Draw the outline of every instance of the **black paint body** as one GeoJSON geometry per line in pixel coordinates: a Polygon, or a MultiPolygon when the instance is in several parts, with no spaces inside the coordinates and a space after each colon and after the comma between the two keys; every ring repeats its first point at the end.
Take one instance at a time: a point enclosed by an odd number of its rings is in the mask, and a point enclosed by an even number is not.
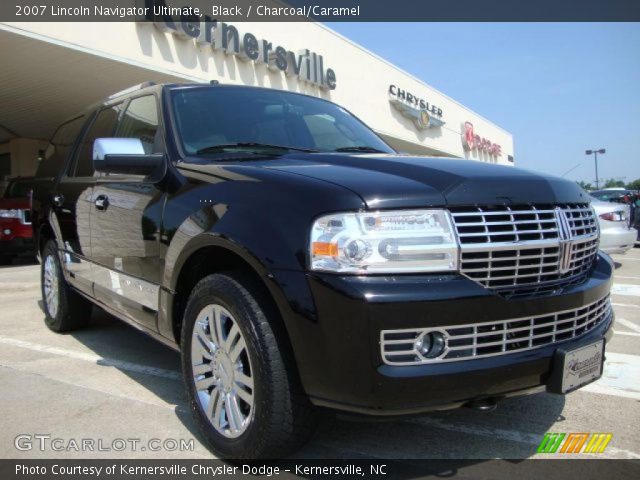
{"type": "MultiPolygon", "coordinates": [[[[573,182],[509,167],[455,159],[423,158],[388,154],[290,153],[276,157],[232,159],[215,162],[205,158],[185,156],[178,145],[168,99],[168,90],[183,88],[248,88],[219,86],[168,85],[150,87],[131,96],[153,93],[158,98],[168,167],[164,181],[154,185],[137,178],[71,180],[63,174],[72,154],[62,161],[58,175],[35,180],[33,220],[36,243],[41,248],[44,240],[54,235],[64,254],[74,256],[76,269],[95,264],[125,273],[159,288],[156,310],[77,278],[73,271],[64,272],[71,284],[111,312],[170,345],[176,346],[176,297],[184,265],[203,248],[220,247],[216,252],[242,259],[265,284],[282,317],[304,389],[315,404],[356,412],[380,415],[403,414],[458,406],[475,399],[521,394],[544,386],[549,378],[555,346],[475,360],[419,366],[392,366],[382,363],[379,344],[380,330],[503,320],[578,308],[606,296],[611,286],[613,263],[601,253],[587,282],[551,296],[508,300],[457,273],[354,276],[312,272],[308,269],[309,232],[314,219],[328,212],[479,205],[587,203],[589,197],[573,182]],[[91,209],[98,194],[112,197],[134,190],[141,206],[136,216],[110,205],[107,218],[92,212],[88,221],[76,210],[91,209]],[[139,231],[144,249],[117,253],[123,264],[114,267],[114,247],[108,238],[114,231],[139,231]],[[61,206],[53,204],[57,194],[65,197],[61,206]],[[92,238],[89,248],[81,239],[92,238]]],[[[562,344],[570,348],[611,335],[612,317],[584,337],[562,344]]],[[[99,105],[86,111],[89,118],[99,105]]]]}

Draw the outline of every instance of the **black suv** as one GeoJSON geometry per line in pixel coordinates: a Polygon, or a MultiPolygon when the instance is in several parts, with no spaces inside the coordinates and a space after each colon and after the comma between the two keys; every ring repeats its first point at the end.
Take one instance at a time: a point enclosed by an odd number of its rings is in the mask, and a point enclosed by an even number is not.
{"type": "Polygon", "coordinates": [[[64,123],[55,133],[34,186],[33,225],[42,265],[42,291],[48,328],[63,332],[86,325],[92,303],[181,351],[183,374],[194,417],[217,454],[235,458],[276,457],[292,451],[312,435],[318,407],[376,416],[395,416],[464,406],[488,409],[505,397],[543,391],[566,393],[600,377],[606,341],[612,333],[613,315],[609,299],[613,262],[598,250],[598,226],[587,195],[574,182],[508,167],[463,160],[399,155],[353,115],[333,103],[310,96],[262,88],[206,85],[146,85],[116,94],[64,123]]]}

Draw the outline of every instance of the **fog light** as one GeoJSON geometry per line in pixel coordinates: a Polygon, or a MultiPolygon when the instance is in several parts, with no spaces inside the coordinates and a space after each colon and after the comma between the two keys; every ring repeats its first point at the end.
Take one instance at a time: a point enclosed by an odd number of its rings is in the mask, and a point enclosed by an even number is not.
{"type": "Polygon", "coordinates": [[[431,331],[423,334],[419,336],[415,343],[415,348],[422,357],[430,359],[436,358],[443,354],[446,346],[446,340],[443,333],[438,331],[431,331]]]}
{"type": "Polygon", "coordinates": [[[10,235],[12,233],[11,229],[4,229],[3,232],[6,235],[10,235]]]}

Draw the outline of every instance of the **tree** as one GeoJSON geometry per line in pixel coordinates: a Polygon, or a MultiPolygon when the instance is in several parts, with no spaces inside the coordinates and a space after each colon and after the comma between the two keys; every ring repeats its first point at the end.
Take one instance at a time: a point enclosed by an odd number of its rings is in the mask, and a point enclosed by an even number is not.
{"type": "Polygon", "coordinates": [[[626,188],[632,190],[640,190],[640,178],[631,182],[626,185],[626,188]]]}
{"type": "Polygon", "coordinates": [[[624,182],[620,180],[617,180],[613,178],[612,178],[605,180],[605,181],[602,187],[603,188],[615,188],[620,187],[624,188],[625,186],[624,182]]]}
{"type": "Polygon", "coordinates": [[[594,189],[593,185],[582,180],[577,182],[580,187],[587,191],[593,190],[594,189]]]}

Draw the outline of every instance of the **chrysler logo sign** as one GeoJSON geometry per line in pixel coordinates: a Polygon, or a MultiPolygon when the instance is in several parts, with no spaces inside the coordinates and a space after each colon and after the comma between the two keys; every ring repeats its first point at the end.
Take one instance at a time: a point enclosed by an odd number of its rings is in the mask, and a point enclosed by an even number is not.
{"type": "Polygon", "coordinates": [[[399,88],[395,85],[390,85],[389,89],[390,103],[405,116],[413,121],[418,129],[424,129],[443,126],[445,122],[441,119],[442,115],[442,110],[436,106],[432,105],[426,100],[419,97],[399,88]]]}

